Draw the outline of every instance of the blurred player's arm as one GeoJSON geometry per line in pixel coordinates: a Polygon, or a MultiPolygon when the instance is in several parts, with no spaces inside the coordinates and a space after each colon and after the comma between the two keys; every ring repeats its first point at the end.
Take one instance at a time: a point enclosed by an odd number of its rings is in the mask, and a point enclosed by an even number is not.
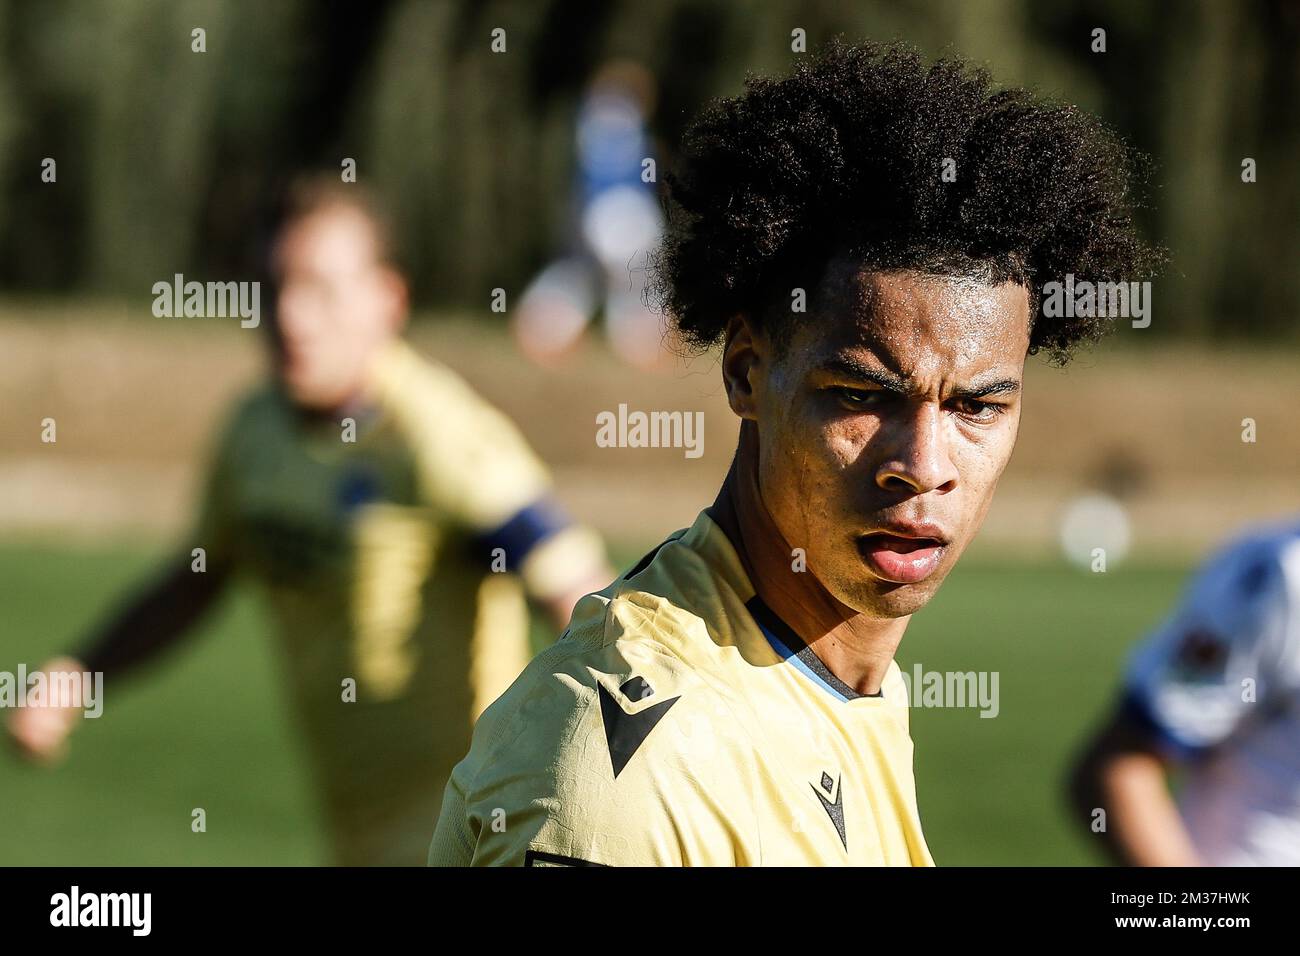
{"type": "Polygon", "coordinates": [[[1104,810],[1104,828],[1097,833],[1110,856],[1119,864],[1137,866],[1190,866],[1200,864],[1169,789],[1170,762],[1136,721],[1121,708],[1089,743],[1072,771],[1070,794],[1078,818],[1092,824],[1098,810],[1104,810]]]}
{"type": "MultiPolygon", "coordinates": [[[[46,673],[79,672],[119,676],[177,643],[217,600],[230,578],[230,569],[220,563],[201,573],[192,570],[188,553],[171,564],[128,603],[75,655],[59,657],[41,666],[46,673]]],[[[80,707],[51,706],[14,708],[6,724],[7,733],[20,754],[36,762],[53,763],[65,755],[67,739],[82,715],[80,707]]]]}
{"type": "Polygon", "coordinates": [[[505,557],[507,568],[520,574],[530,598],[547,613],[558,633],[566,627],[577,601],[587,594],[604,588],[616,575],[606,560],[603,545],[598,535],[590,529],[574,523],[549,497],[542,497],[519,511],[501,526],[479,536],[479,547],[489,556],[497,554],[505,557]]]}
{"type": "Polygon", "coordinates": [[[118,676],[153,658],[189,633],[223,593],[232,576],[232,566],[222,563],[210,564],[204,572],[192,570],[190,554],[185,554],[178,559],[168,563],[160,573],[113,617],[87,644],[79,658],[85,665],[85,670],[118,676]]]}
{"type": "Polygon", "coordinates": [[[573,522],[555,502],[550,474],[515,424],[501,412],[487,403],[450,370],[434,367],[415,371],[409,356],[382,380],[394,413],[417,452],[424,493],[429,504],[472,537],[477,558],[490,568],[520,574],[530,598],[547,612],[559,634],[567,625],[574,606],[583,595],[604,587],[617,576],[607,563],[602,541],[595,532],[573,522]]]}
{"type": "MultiPolygon", "coordinates": [[[[47,673],[76,672],[100,673],[115,678],[152,659],[186,635],[219,598],[232,577],[234,566],[234,542],[227,498],[231,440],[236,431],[233,423],[225,430],[206,480],[196,528],[190,540],[203,543],[204,570],[195,569],[193,551],[180,549],[142,590],[126,603],[75,652],[46,662],[41,668],[47,673]]],[[[55,763],[65,755],[68,737],[81,717],[82,709],[55,706],[13,708],[6,723],[6,734],[21,755],[38,763],[55,763]]]]}
{"type": "Polygon", "coordinates": [[[1266,701],[1280,641],[1285,640],[1288,600],[1281,568],[1274,562],[1258,558],[1250,546],[1226,549],[1206,563],[1191,582],[1180,604],[1132,656],[1122,701],[1107,724],[1086,746],[1071,775],[1071,797],[1080,820],[1093,825],[1097,809],[1105,809],[1104,828],[1096,829],[1113,858],[1128,865],[1157,866],[1197,865],[1201,863],[1169,788],[1172,771],[1205,758],[1217,747],[1233,746],[1232,736],[1252,711],[1266,701]]]}

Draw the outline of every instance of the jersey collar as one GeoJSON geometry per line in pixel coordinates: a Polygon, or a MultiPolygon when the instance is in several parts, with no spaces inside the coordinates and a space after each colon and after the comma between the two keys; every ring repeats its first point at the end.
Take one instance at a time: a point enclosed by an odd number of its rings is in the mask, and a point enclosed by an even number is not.
{"type": "Polygon", "coordinates": [[[883,699],[883,690],[871,695],[862,694],[836,677],[789,625],[775,614],[756,592],[733,544],[722,529],[705,511],[701,511],[693,525],[685,533],[680,540],[703,558],[726,585],[738,595],[750,614],[757,630],[780,658],[793,666],[825,691],[841,701],[883,699]]]}

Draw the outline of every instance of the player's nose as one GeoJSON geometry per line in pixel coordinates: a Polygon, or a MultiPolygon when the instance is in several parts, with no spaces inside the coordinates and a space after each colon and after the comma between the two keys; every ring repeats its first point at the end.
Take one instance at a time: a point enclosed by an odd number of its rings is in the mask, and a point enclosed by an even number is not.
{"type": "Polygon", "coordinates": [[[893,420],[882,430],[885,443],[875,474],[876,485],[887,491],[923,494],[933,491],[947,492],[955,488],[959,474],[950,456],[944,432],[942,410],[937,402],[921,402],[909,406],[906,412],[893,420]]]}

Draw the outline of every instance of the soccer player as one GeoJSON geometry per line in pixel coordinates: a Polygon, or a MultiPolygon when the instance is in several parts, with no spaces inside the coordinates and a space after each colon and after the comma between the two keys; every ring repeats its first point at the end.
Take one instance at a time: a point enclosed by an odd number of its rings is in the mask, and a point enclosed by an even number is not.
{"type": "Polygon", "coordinates": [[[645,163],[653,161],[653,147],[646,123],[655,98],[655,80],[645,68],[634,62],[617,60],[605,64],[595,73],[579,106],[574,146],[577,154],[573,209],[566,252],[529,283],[511,322],[520,351],[537,363],[550,366],[575,347],[595,312],[602,310],[611,352],[632,366],[649,369],[665,365],[670,354],[664,343],[662,318],[643,302],[648,255],[660,240],[663,224],[658,195],[645,163]]]}
{"type": "MultiPolygon", "coordinates": [[[[448,771],[468,748],[473,720],[521,671],[530,656],[523,585],[562,629],[578,597],[611,576],[595,534],[568,522],[552,500],[548,474],[514,426],[447,368],[419,356],[398,338],[408,313],[405,282],[390,261],[384,221],[353,185],[311,180],[293,191],[272,255],[277,292],[275,375],[239,404],[219,440],[197,524],[163,574],[76,656],[49,664],[54,670],[103,671],[108,686],[191,630],[239,571],[263,585],[286,667],[285,681],[311,748],[339,861],[346,864],[423,863],[448,771]],[[194,548],[203,548],[206,570],[196,571],[194,548]]],[[[57,756],[80,711],[32,708],[13,711],[8,732],[25,753],[40,760],[57,756]]]]}
{"type": "Polygon", "coordinates": [[[951,60],[928,67],[907,48],[837,45],[783,79],[753,79],[743,95],[714,105],[690,130],[683,173],[671,180],[676,208],[659,272],[666,305],[684,339],[703,347],[721,341],[723,386],[741,426],[734,464],[713,504],[601,592],[581,599],[562,639],[538,656],[477,724],[471,751],[453,772],[430,851],[430,864],[582,865],[931,864],[914,793],[907,693],[894,656],[910,617],[931,599],[979,527],[1016,439],[1025,356],[1041,351],[1059,360],[1110,323],[1094,316],[1047,320],[1038,314],[1039,284],[1065,275],[1116,280],[1142,274],[1157,258],[1136,235],[1129,207],[1127,150],[1095,120],[1074,108],[1041,105],[1023,91],[997,92],[985,76],[951,60]]]}
{"type": "Polygon", "coordinates": [[[1117,861],[1131,865],[1300,866],[1300,518],[1247,532],[1212,556],[1192,581],[1178,607],[1134,653],[1121,701],[1105,727],[1090,741],[1074,770],[1072,793],[1080,818],[1090,827],[1105,809],[1104,844],[1117,861]],[[1176,803],[1169,793],[1170,777],[1181,770],[1182,782],[1176,803]]]}

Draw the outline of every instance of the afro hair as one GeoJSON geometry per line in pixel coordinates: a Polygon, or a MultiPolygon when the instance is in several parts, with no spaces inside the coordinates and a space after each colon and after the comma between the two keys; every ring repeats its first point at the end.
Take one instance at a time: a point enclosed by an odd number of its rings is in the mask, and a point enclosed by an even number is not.
{"type": "Polygon", "coordinates": [[[1030,291],[1031,349],[1063,364],[1079,341],[1095,341],[1109,325],[1105,318],[1075,317],[1037,321],[1042,284],[1072,273],[1078,281],[1134,281],[1156,270],[1164,254],[1141,239],[1132,218],[1143,159],[1092,116],[1072,106],[1044,104],[1024,90],[995,90],[987,73],[950,58],[926,66],[917,51],[903,45],[851,44],[836,39],[817,57],[780,79],[749,77],[744,94],[712,104],[687,130],[680,169],[669,177],[669,230],[658,255],[653,293],[687,344],[704,350],[719,341],[732,314],[747,314],[780,342],[797,318],[785,305],[793,288],[816,286],[831,259],[846,253],[868,270],[910,269],[937,275],[968,275],[992,283],[1015,281],[1030,291]]]}

